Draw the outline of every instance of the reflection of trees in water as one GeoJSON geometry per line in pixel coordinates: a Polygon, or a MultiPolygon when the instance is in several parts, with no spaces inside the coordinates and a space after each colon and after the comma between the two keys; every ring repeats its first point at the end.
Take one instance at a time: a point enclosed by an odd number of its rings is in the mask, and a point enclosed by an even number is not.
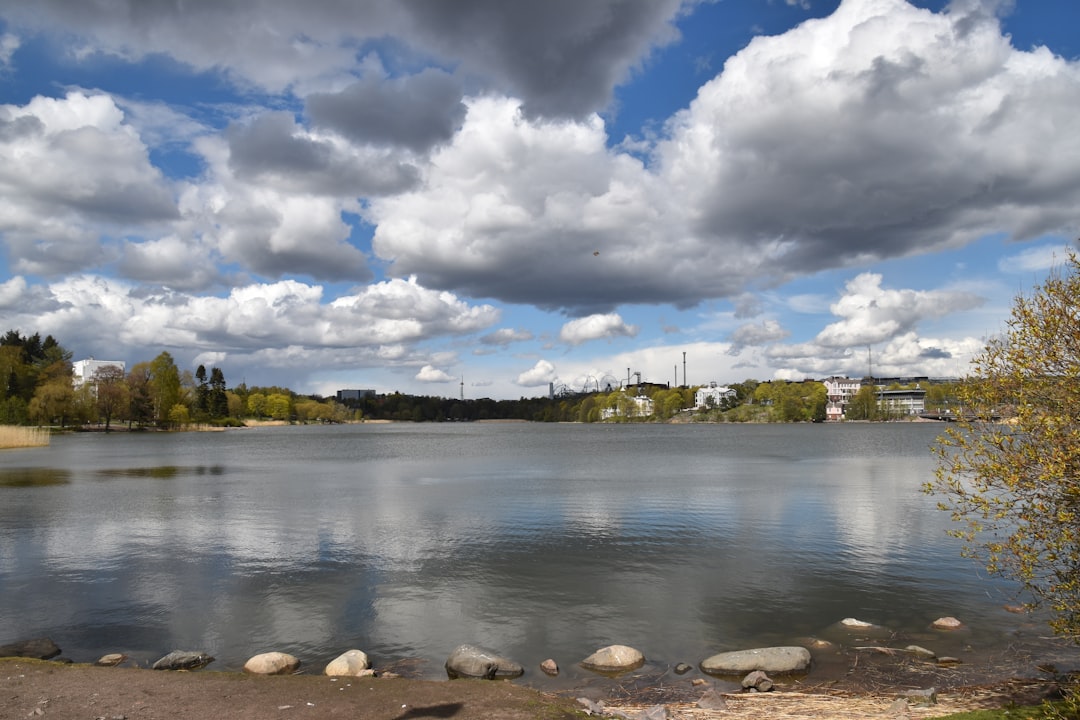
{"type": "Polygon", "coordinates": [[[0,487],[25,487],[63,485],[70,483],[71,472],[65,469],[49,468],[0,468],[0,487]]]}

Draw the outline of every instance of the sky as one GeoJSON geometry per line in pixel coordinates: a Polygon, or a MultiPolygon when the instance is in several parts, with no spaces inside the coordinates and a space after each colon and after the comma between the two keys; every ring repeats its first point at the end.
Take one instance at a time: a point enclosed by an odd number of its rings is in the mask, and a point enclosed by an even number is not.
{"type": "Polygon", "coordinates": [[[2,0],[0,12],[0,329],[52,335],[78,358],[145,362],[168,350],[182,369],[221,367],[229,385],[278,385],[327,396],[347,387],[448,397],[519,398],[635,380],[690,385],[845,375],[961,377],[988,338],[1004,330],[1013,301],[1061,266],[1080,233],[1080,3],[1049,0],[550,0],[539,2],[406,0],[2,0]]]}

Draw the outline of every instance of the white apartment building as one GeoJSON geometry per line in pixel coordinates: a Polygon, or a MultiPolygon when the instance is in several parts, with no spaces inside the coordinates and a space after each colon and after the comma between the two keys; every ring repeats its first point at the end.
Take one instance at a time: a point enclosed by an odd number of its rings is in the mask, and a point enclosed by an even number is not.
{"type": "Polygon", "coordinates": [[[827,392],[826,421],[840,421],[844,419],[847,405],[858,392],[861,387],[861,381],[845,377],[833,376],[823,381],[827,392]]]}
{"type": "Polygon", "coordinates": [[[95,374],[102,368],[111,366],[118,367],[121,371],[125,371],[125,362],[117,360],[97,360],[93,358],[86,359],[77,361],[72,364],[73,372],[73,384],[77,388],[93,380],[95,374]]]}
{"type": "Polygon", "coordinates": [[[886,390],[880,388],[877,392],[879,407],[887,416],[894,417],[919,415],[925,411],[925,401],[926,391],[918,385],[912,389],[886,390]]]}
{"type": "Polygon", "coordinates": [[[720,407],[724,399],[734,400],[737,394],[735,390],[729,388],[724,386],[718,386],[716,382],[710,382],[708,386],[700,387],[695,394],[695,408],[720,407]]]}

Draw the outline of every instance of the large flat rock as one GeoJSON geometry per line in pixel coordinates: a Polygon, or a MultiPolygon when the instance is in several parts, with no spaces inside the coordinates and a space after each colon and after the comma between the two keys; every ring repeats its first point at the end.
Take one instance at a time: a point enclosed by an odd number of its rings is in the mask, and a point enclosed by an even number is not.
{"type": "Polygon", "coordinates": [[[788,674],[805,672],[810,667],[811,655],[806,648],[795,646],[760,648],[721,653],[704,660],[701,664],[702,672],[714,675],[737,675],[759,670],[772,674],[788,674]]]}

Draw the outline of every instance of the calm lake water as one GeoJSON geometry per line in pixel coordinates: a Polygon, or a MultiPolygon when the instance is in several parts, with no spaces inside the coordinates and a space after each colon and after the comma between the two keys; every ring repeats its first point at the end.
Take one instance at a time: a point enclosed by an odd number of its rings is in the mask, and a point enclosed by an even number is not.
{"type": "Polygon", "coordinates": [[[945,533],[950,521],[920,489],[935,465],[927,449],[942,426],[930,424],[740,425],[375,424],[327,427],[278,427],[210,433],[55,436],[51,448],[0,452],[0,643],[46,634],[77,662],[120,651],[145,664],[176,648],[205,651],[218,658],[212,669],[238,669],[250,655],[270,650],[291,652],[312,672],[349,647],[365,649],[378,667],[415,658],[420,676],[445,677],[441,665],[455,645],[470,642],[504,653],[528,667],[525,683],[549,683],[535,667],[547,656],[559,660],[567,683],[584,673],[574,665],[597,648],[617,642],[640,648],[653,664],[696,663],[715,652],[836,637],[835,623],[848,616],[883,625],[937,650],[950,641],[926,629],[934,618],[953,614],[970,627],[948,654],[999,651],[1021,638],[1048,634],[1044,626],[1002,609],[1016,599],[1009,584],[988,579],[945,533]]]}

